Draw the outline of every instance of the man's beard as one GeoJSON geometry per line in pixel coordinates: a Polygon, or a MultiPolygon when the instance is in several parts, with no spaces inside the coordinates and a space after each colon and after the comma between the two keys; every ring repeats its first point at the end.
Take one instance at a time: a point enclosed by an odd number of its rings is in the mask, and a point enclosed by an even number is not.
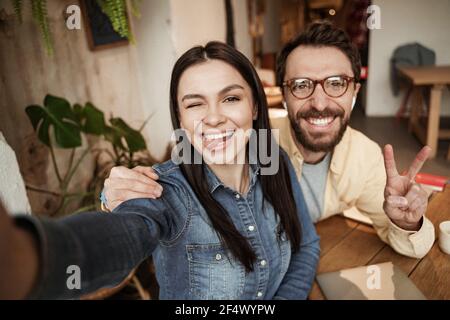
{"type": "Polygon", "coordinates": [[[311,109],[301,112],[299,111],[295,116],[290,114],[289,115],[289,119],[297,140],[304,148],[313,152],[331,152],[337,144],[341,141],[349,122],[348,118],[346,118],[343,109],[333,110],[327,108],[322,111],[319,111],[315,109],[311,109]],[[314,118],[323,117],[321,118],[332,117],[337,117],[333,121],[340,121],[340,129],[335,133],[333,133],[333,137],[327,141],[321,142],[315,142],[321,140],[319,139],[326,136],[329,134],[321,134],[311,137],[304,128],[301,128],[299,124],[302,117],[305,121],[309,117],[314,118]]]}

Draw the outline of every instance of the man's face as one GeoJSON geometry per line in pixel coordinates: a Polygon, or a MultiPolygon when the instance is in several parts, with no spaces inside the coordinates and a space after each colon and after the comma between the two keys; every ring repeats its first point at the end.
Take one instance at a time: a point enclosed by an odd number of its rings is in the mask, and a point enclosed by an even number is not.
{"type": "MultiPolygon", "coordinates": [[[[344,133],[348,123],[351,111],[352,100],[358,92],[360,85],[350,81],[347,90],[342,96],[335,98],[331,97],[325,93],[321,85],[317,84],[312,95],[303,99],[299,99],[293,95],[288,87],[283,87],[283,94],[288,107],[289,118],[298,142],[306,149],[316,152],[329,152],[338,144],[344,133]]],[[[296,78],[308,78],[312,80],[321,80],[333,76],[354,76],[350,61],[345,54],[335,47],[322,47],[300,46],[291,52],[286,61],[286,71],[284,81],[296,78]]]]}

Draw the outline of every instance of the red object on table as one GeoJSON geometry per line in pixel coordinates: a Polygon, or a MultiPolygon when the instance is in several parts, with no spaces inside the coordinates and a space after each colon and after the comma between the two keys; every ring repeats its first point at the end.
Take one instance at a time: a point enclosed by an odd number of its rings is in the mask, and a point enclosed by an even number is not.
{"type": "Polygon", "coordinates": [[[434,175],[423,173],[418,173],[415,178],[415,182],[422,184],[436,187],[441,188],[443,189],[448,182],[449,184],[449,180],[447,177],[434,175]]]}

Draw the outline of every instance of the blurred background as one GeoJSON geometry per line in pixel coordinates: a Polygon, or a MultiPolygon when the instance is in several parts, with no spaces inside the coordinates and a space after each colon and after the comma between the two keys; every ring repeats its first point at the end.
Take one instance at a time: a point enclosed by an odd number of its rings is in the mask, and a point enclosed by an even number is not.
{"type": "Polygon", "coordinates": [[[346,30],[359,50],[362,58],[362,86],[350,124],[381,145],[393,143],[400,170],[404,170],[424,143],[431,143],[437,153],[425,165],[421,172],[445,179],[450,177],[450,99],[448,87],[450,82],[450,0],[188,0],[79,0],[32,0],[28,1],[0,0],[0,195],[12,212],[32,212],[37,215],[60,216],[78,211],[99,208],[98,195],[105,177],[113,165],[149,165],[169,158],[171,129],[169,110],[169,87],[170,73],[176,59],[190,47],[212,40],[227,42],[242,52],[254,63],[266,88],[272,117],[283,115],[280,92],[275,82],[275,64],[277,53],[288,40],[306,28],[309,23],[325,19],[346,30]]]}
{"type": "MultiPolygon", "coordinates": [[[[0,0],[0,105],[1,111],[0,130],[14,153],[24,180],[33,212],[54,215],[63,205],[57,195],[65,196],[75,190],[95,191],[102,181],[93,181],[93,176],[104,176],[110,166],[116,164],[128,165],[149,164],[167,159],[171,132],[168,91],[171,68],[178,57],[192,46],[214,40],[228,42],[245,54],[255,64],[266,88],[272,115],[282,114],[281,99],[274,80],[274,71],[277,52],[291,38],[303,30],[312,21],[327,19],[346,30],[360,51],[362,62],[362,87],[350,124],[381,144],[390,143],[394,145],[400,166],[406,166],[426,139],[430,100],[439,107],[432,126],[437,153],[424,167],[423,172],[443,176],[450,176],[448,118],[450,111],[450,97],[444,73],[440,82],[430,82],[415,89],[413,78],[409,78],[398,70],[403,66],[442,66],[447,74],[450,63],[450,0],[395,0],[189,0],[108,1],[96,0],[42,0],[20,1],[0,0]],[[425,134],[411,128],[409,115],[414,108],[418,125],[425,124],[425,134]],[[67,114],[56,114],[56,121],[45,110],[55,110],[63,103],[67,114]],[[60,189],[51,193],[39,191],[60,189]]],[[[64,204],[66,212],[78,208],[80,199],[75,196],[64,204]]],[[[1,171],[8,171],[9,165],[2,165],[1,171]]]]}

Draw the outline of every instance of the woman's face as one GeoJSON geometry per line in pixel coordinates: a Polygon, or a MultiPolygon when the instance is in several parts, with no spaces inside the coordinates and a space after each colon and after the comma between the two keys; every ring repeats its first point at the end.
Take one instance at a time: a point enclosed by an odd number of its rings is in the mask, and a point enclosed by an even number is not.
{"type": "Polygon", "coordinates": [[[253,101],[251,88],[236,69],[221,60],[209,60],[190,67],[183,72],[178,87],[179,118],[181,127],[185,130],[190,141],[206,162],[210,164],[220,164],[245,163],[245,149],[253,121],[257,116],[257,110],[253,101]]]}

